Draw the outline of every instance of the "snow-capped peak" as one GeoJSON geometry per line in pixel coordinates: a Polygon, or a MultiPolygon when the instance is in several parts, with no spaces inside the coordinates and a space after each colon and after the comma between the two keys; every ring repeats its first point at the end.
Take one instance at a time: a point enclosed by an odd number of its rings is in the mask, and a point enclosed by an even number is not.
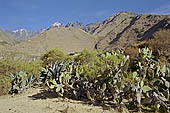
{"type": "Polygon", "coordinates": [[[27,32],[27,30],[25,29],[20,29],[18,30],[12,31],[13,33],[22,32],[27,32]]]}
{"type": "Polygon", "coordinates": [[[26,31],[26,29],[20,29],[21,32],[26,31]]]}
{"type": "Polygon", "coordinates": [[[16,33],[20,31],[18,30],[16,30],[11,32],[16,33]]]}
{"type": "Polygon", "coordinates": [[[63,25],[63,24],[59,22],[56,22],[52,24],[51,27],[52,28],[58,27],[62,27],[63,25]]]}
{"type": "Polygon", "coordinates": [[[16,38],[18,38],[24,40],[32,37],[42,33],[47,30],[45,29],[43,29],[35,31],[27,31],[27,30],[23,28],[21,29],[20,29],[12,31],[8,31],[9,34],[16,38]]]}

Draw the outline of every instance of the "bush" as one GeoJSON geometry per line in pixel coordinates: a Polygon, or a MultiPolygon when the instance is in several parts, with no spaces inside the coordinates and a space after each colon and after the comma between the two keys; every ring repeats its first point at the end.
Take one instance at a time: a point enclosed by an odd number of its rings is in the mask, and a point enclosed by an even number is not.
{"type": "Polygon", "coordinates": [[[152,50],[154,55],[159,57],[160,56],[164,56],[169,57],[170,55],[170,49],[169,51],[170,45],[170,30],[163,29],[165,30],[160,30],[154,33],[150,40],[147,41],[144,45],[148,47],[152,50]]]}
{"type": "Polygon", "coordinates": [[[69,59],[70,59],[72,58],[68,56],[63,52],[57,49],[54,49],[47,51],[45,54],[41,55],[40,61],[41,60],[43,66],[47,65],[51,63],[53,63],[57,61],[60,62],[65,61],[69,59]]]}
{"type": "Polygon", "coordinates": [[[67,62],[57,63],[57,62],[53,65],[49,65],[45,68],[41,68],[40,72],[41,74],[42,82],[46,84],[51,90],[56,92],[62,96],[68,96],[74,98],[85,98],[93,102],[100,102],[111,101],[116,104],[120,109],[122,105],[130,110],[144,111],[148,108],[154,112],[169,112],[170,108],[170,98],[169,94],[170,90],[169,91],[170,85],[170,69],[166,65],[162,64],[155,60],[153,54],[152,56],[152,51],[147,48],[142,48],[144,49],[139,49],[139,53],[138,57],[134,61],[134,66],[129,65],[130,61],[129,56],[125,56],[122,52],[118,51],[107,52],[99,55],[96,51],[83,50],[79,55],[75,57],[75,62],[67,62]]]}
{"type": "Polygon", "coordinates": [[[98,53],[96,51],[90,50],[86,50],[86,49],[82,51],[79,55],[74,58],[76,59],[74,59],[76,63],[77,63],[79,68],[81,71],[81,77],[82,75],[85,79],[90,80],[94,79],[95,77],[102,73],[100,71],[102,67],[101,62],[98,56],[98,53]]]}
{"type": "Polygon", "coordinates": [[[7,58],[3,58],[5,59],[1,59],[0,62],[0,74],[5,75],[9,75],[9,73],[16,73],[14,72],[22,70],[28,72],[26,73],[37,75],[35,76],[39,77],[39,72],[40,62],[38,61],[31,62],[21,61],[15,61],[11,59],[7,58]]]}
{"type": "Polygon", "coordinates": [[[125,49],[125,55],[129,55],[131,60],[132,60],[132,61],[136,59],[136,56],[137,58],[139,54],[138,49],[137,47],[129,47],[125,49]]]}
{"type": "Polygon", "coordinates": [[[2,75],[0,75],[0,90],[1,88],[0,92],[0,96],[3,95],[5,95],[9,93],[10,87],[10,81],[9,77],[2,75]]]}
{"type": "Polygon", "coordinates": [[[28,76],[35,75],[37,79],[38,77],[39,79],[39,71],[40,63],[39,61],[33,62],[18,61],[14,61],[14,60],[7,58],[3,58],[5,59],[0,59],[0,89],[3,89],[0,91],[0,95],[7,94],[10,89],[11,86],[10,85],[11,79],[9,77],[10,73],[16,73],[18,71],[22,70],[28,73],[28,76]]]}
{"type": "Polygon", "coordinates": [[[79,55],[75,57],[75,61],[80,63],[81,64],[95,63],[97,61],[98,63],[99,60],[97,56],[98,55],[97,51],[92,50],[88,50],[87,49],[83,50],[83,51],[79,53],[79,55]]]}

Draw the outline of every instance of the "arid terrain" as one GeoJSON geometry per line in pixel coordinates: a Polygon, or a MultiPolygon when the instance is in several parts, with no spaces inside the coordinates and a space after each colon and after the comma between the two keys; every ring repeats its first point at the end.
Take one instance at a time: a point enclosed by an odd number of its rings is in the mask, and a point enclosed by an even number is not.
{"type": "MultiPolygon", "coordinates": [[[[124,101],[129,101],[125,103],[133,101],[138,111],[142,109],[138,109],[138,108],[143,97],[151,98],[147,94],[142,95],[142,90],[143,86],[149,92],[150,90],[154,91],[156,86],[155,86],[147,80],[152,81],[155,76],[161,81],[158,86],[164,85],[165,88],[159,92],[166,90],[166,94],[170,93],[168,88],[170,83],[166,81],[166,79],[161,77],[169,76],[170,72],[169,70],[170,62],[170,15],[141,14],[137,14],[132,12],[121,12],[111,16],[100,22],[84,25],[80,23],[70,23],[64,26],[64,24],[56,23],[47,29],[40,32],[35,32],[35,35],[31,35],[31,37],[15,37],[5,30],[0,30],[0,88],[3,89],[0,93],[0,113],[116,113],[118,112],[112,103],[105,104],[99,103],[93,104],[91,103],[94,98],[88,99],[91,101],[87,101],[88,94],[88,89],[82,94],[87,100],[76,100],[58,97],[54,93],[46,91],[40,88],[32,88],[23,93],[16,95],[11,95],[7,94],[10,89],[11,82],[8,75],[15,72],[23,70],[29,75],[34,75],[38,78],[40,78],[40,67],[44,66],[42,62],[44,62],[45,66],[49,68],[48,73],[50,69],[58,70],[55,68],[50,68],[49,63],[56,59],[62,62],[68,61],[69,62],[57,66],[62,66],[68,63],[69,67],[73,66],[68,73],[66,69],[65,69],[68,76],[79,75],[79,73],[85,77],[91,76],[95,78],[90,81],[94,81],[96,92],[102,91],[102,87],[104,89],[99,98],[105,99],[104,96],[106,95],[107,99],[112,99],[119,98],[115,101],[121,105],[119,102],[123,101],[124,96],[125,97],[124,101]],[[128,90],[139,96],[133,99],[126,97],[123,91],[126,87],[124,86],[130,87],[128,90]],[[125,81],[129,84],[123,84],[121,91],[115,88],[117,82],[119,86],[122,82],[118,83],[121,74],[126,77],[125,81]],[[115,86],[107,86],[107,76],[113,75],[115,79],[110,79],[115,86]],[[101,86],[100,82],[96,85],[95,79],[100,77],[102,74],[106,76],[106,78],[96,80],[105,82],[101,86]],[[79,53],[86,48],[79,57],[73,56],[73,58],[67,54],[69,54],[79,53]],[[144,50],[144,54],[140,54],[147,56],[142,57],[139,54],[139,48],[144,50]],[[131,82],[135,87],[141,85],[141,89],[137,87],[133,92],[132,89],[131,82]],[[119,49],[120,51],[116,53],[109,53],[109,51],[119,49]],[[69,60],[72,58],[76,67],[76,69],[69,60]],[[48,51],[53,49],[58,49],[51,52],[48,51]],[[141,58],[140,62],[136,62],[141,58]],[[147,57],[148,54],[148,59],[143,59],[147,57]],[[126,59],[125,61],[120,58],[126,59]],[[109,93],[108,96],[105,92],[109,93]],[[95,52],[90,50],[96,50],[95,52]],[[105,68],[109,66],[109,69],[105,68]],[[146,87],[143,85],[149,85],[146,87]],[[137,91],[140,89],[141,92],[137,91]],[[154,90],[150,88],[155,88],[154,90]],[[140,93],[140,95],[136,94],[140,93]]],[[[169,96],[168,98],[161,97],[163,94],[158,93],[160,97],[161,102],[168,103],[169,96]]],[[[149,111],[154,111],[153,103],[149,107],[153,109],[149,111]]],[[[97,98],[96,94],[92,90],[93,96],[97,98]]],[[[151,92],[152,97],[156,92],[151,92]]],[[[81,82],[85,86],[91,86],[81,82]]],[[[79,93],[78,91],[73,88],[76,91],[75,95],[79,93]]],[[[70,77],[69,80],[75,77],[70,77]]],[[[71,81],[76,81],[77,78],[71,81]]],[[[129,93],[130,96],[135,97],[129,93]]],[[[77,85],[76,87],[82,88],[77,85]]],[[[166,109],[169,107],[169,103],[166,109]]],[[[124,112],[129,112],[125,110],[124,112]]],[[[13,34],[17,36],[19,35],[13,34]]]]}
{"type": "Polygon", "coordinates": [[[70,100],[62,98],[57,98],[55,94],[51,93],[43,92],[43,90],[41,89],[29,89],[28,91],[22,94],[14,96],[7,95],[5,96],[1,96],[0,99],[0,113],[116,113],[117,111],[113,109],[105,107],[105,108],[101,106],[97,106],[91,105],[86,102],[73,100],[70,99],[70,100]]]}
{"type": "Polygon", "coordinates": [[[48,50],[55,48],[57,48],[65,52],[66,53],[77,52],[82,50],[85,48],[90,49],[94,48],[95,40],[95,38],[89,34],[82,30],[77,28],[53,28],[55,29],[51,29],[46,32],[43,33],[37,36],[32,38],[33,39],[23,41],[19,44],[15,46],[14,45],[14,50],[21,52],[22,52],[33,55],[38,56],[48,50]]]}

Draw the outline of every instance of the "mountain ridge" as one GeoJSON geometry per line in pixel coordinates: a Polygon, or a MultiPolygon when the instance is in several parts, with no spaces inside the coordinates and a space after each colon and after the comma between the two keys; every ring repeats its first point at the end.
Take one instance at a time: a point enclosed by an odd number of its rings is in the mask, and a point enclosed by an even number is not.
{"type": "Polygon", "coordinates": [[[56,48],[60,49],[66,53],[77,52],[82,50],[85,48],[89,49],[91,48],[92,50],[95,43],[95,38],[91,35],[87,33],[80,29],[76,28],[64,28],[61,27],[57,28],[51,29],[42,33],[41,34],[34,37],[28,40],[25,40],[14,46],[13,49],[20,52],[30,53],[28,54],[39,56],[45,52],[51,49],[56,48]]]}
{"type": "Polygon", "coordinates": [[[121,49],[125,49],[130,46],[136,43],[140,42],[145,41],[151,38],[153,34],[161,29],[170,29],[170,15],[166,15],[144,14],[138,14],[131,12],[121,12],[111,16],[104,20],[105,21],[84,25],[83,23],[79,22],[71,22],[65,25],[61,23],[57,22],[55,22],[48,28],[44,30],[40,33],[36,35],[31,38],[24,40],[12,47],[13,52],[14,51],[18,51],[19,52],[33,55],[38,56],[42,54],[48,50],[53,48],[57,48],[62,50],[67,53],[80,51],[85,48],[90,49],[94,49],[102,51],[106,51],[118,48],[121,49]]]}
{"type": "Polygon", "coordinates": [[[93,31],[93,35],[100,37],[99,40],[96,45],[95,44],[96,49],[103,50],[105,50],[117,48],[121,47],[126,48],[126,47],[131,45],[135,42],[142,40],[145,40],[151,37],[153,33],[157,31],[162,28],[164,28],[166,24],[169,25],[169,19],[170,19],[168,15],[161,15],[143,14],[138,14],[126,12],[122,12],[120,13],[112,16],[107,19],[102,23],[98,25],[96,29],[93,31]]]}

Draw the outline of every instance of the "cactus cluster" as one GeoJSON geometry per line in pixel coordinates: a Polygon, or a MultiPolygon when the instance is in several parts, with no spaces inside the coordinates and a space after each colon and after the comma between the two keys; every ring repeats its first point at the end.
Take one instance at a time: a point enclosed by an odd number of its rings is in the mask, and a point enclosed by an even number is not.
{"type": "Polygon", "coordinates": [[[9,75],[11,79],[11,86],[10,93],[12,94],[17,93],[17,94],[22,92],[31,87],[35,82],[36,78],[33,74],[30,78],[27,73],[23,71],[18,71],[20,72],[16,72],[15,74],[10,73],[12,74],[9,75]]]}
{"type": "MultiPolygon", "coordinates": [[[[56,63],[48,65],[49,66],[45,66],[45,68],[41,67],[40,70],[40,76],[41,82],[45,84],[52,90],[58,93],[58,95],[64,96],[63,95],[65,92],[66,94],[66,89],[71,88],[72,88],[72,84],[73,86],[71,79],[72,81],[74,77],[72,76],[73,64],[74,63],[63,62],[57,63],[56,61],[56,63]]],[[[69,92],[68,89],[67,92],[69,92]]]]}
{"type": "Polygon", "coordinates": [[[143,48],[142,50],[139,50],[139,56],[136,61],[136,71],[135,71],[137,75],[135,78],[137,84],[135,88],[139,89],[135,91],[139,93],[140,94],[136,97],[141,99],[137,100],[138,104],[142,107],[150,105],[149,106],[149,107],[158,111],[166,111],[166,112],[170,110],[170,94],[169,96],[170,90],[170,78],[169,80],[170,74],[170,69],[165,65],[161,66],[160,63],[155,60],[154,61],[154,56],[152,56],[152,51],[147,48],[143,48]]]}
{"type": "Polygon", "coordinates": [[[74,97],[78,99],[81,98],[85,98],[94,103],[100,101],[104,102],[105,101],[111,101],[116,104],[121,108],[121,106],[127,107],[129,109],[134,110],[145,110],[148,108],[153,111],[158,111],[158,112],[162,111],[167,112],[170,110],[170,94],[169,96],[170,90],[170,70],[166,65],[161,66],[158,61],[155,60],[153,54],[152,56],[152,51],[147,48],[139,49],[139,55],[133,63],[133,65],[130,65],[131,61],[130,62],[129,56],[125,56],[122,52],[118,51],[118,50],[101,54],[95,56],[96,53],[91,54],[85,53],[87,54],[81,54],[81,53],[77,56],[73,62],[57,62],[54,64],[48,65],[44,67],[40,68],[41,79],[42,83],[46,84],[51,90],[57,92],[57,94],[61,96],[65,96],[74,97]]]}

